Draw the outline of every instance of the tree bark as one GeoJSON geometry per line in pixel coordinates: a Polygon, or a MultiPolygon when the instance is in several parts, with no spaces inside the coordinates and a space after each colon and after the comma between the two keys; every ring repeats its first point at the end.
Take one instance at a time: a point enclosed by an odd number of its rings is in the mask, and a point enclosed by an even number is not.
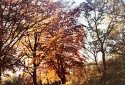
{"type": "Polygon", "coordinates": [[[33,81],[34,85],[38,85],[37,82],[37,76],[36,69],[37,71],[36,58],[36,53],[38,45],[38,39],[39,37],[37,33],[34,33],[34,39],[35,41],[33,51],[33,60],[34,58],[33,63],[33,69],[34,67],[33,71],[33,75],[32,78],[33,76],[33,81]]]}
{"type": "Polygon", "coordinates": [[[106,79],[107,81],[106,76],[106,69],[107,71],[106,65],[105,52],[102,44],[101,48],[102,56],[103,68],[103,73],[101,79],[101,85],[106,85],[106,79]]]}
{"type": "Polygon", "coordinates": [[[101,71],[98,64],[97,57],[98,56],[94,56],[96,65],[99,73],[101,74],[101,71]]]}
{"type": "Polygon", "coordinates": [[[62,84],[65,84],[66,83],[66,77],[65,74],[66,72],[65,72],[65,66],[64,66],[64,62],[65,62],[63,57],[62,57],[59,54],[56,55],[57,56],[57,63],[58,63],[58,71],[61,71],[56,73],[60,73],[58,75],[61,80],[62,84]],[[61,73],[61,74],[60,74],[61,73]]]}
{"type": "Polygon", "coordinates": [[[33,76],[33,81],[34,85],[38,85],[37,82],[37,76],[36,69],[37,71],[36,67],[37,67],[35,62],[36,52],[36,48],[35,51],[33,55],[34,60],[33,63],[33,69],[34,67],[33,71],[33,75],[32,78],[33,76]]]}
{"type": "Polygon", "coordinates": [[[64,84],[66,83],[66,79],[64,74],[63,77],[60,78],[63,85],[64,84]]]}
{"type": "Polygon", "coordinates": [[[37,82],[36,73],[36,69],[34,69],[33,74],[32,78],[33,76],[33,83],[34,85],[38,85],[37,82]]]}
{"type": "Polygon", "coordinates": [[[106,62],[105,55],[105,51],[104,50],[100,51],[102,52],[102,54],[103,66],[103,67],[106,72],[107,67],[106,69],[106,62]]]}

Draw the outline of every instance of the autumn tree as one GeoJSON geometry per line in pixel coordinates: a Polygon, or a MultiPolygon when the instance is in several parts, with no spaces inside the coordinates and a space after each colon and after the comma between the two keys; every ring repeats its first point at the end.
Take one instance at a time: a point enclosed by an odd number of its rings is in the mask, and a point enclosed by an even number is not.
{"type": "Polygon", "coordinates": [[[77,67],[85,68],[84,67],[84,58],[80,51],[84,46],[84,32],[83,28],[81,24],[78,24],[77,18],[79,17],[80,12],[81,11],[77,8],[71,10],[62,8],[66,6],[60,3],[59,4],[53,3],[45,3],[52,8],[46,8],[52,12],[47,12],[51,15],[47,19],[41,22],[37,25],[36,25],[32,28],[29,31],[26,35],[22,40],[21,44],[23,44],[20,46],[25,48],[21,48],[21,53],[20,53],[24,62],[21,63],[23,67],[24,65],[24,71],[26,71],[31,75],[33,79],[34,85],[37,85],[37,71],[41,69],[39,68],[44,68],[45,65],[47,69],[48,68],[51,68],[55,70],[58,76],[61,80],[63,84],[66,82],[66,74],[67,70],[69,72],[68,68],[72,67],[73,68],[78,69],[77,67]],[[52,6],[57,6],[55,7],[52,6]]]}
{"type": "MultiPolygon", "coordinates": [[[[45,19],[43,18],[48,15],[42,16],[40,15],[42,15],[44,11],[41,8],[40,10],[41,2],[39,0],[35,1],[37,0],[0,0],[0,78],[2,74],[1,72],[5,69],[10,68],[16,63],[17,63],[17,58],[14,56],[17,55],[12,53],[16,53],[16,48],[18,47],[18,43],[27,30],[32,27],[37,23],[45,19]]],[[[0,79],[1,81],[1,77],[0,79]]]]}
{"type": "MultiPolygon", "coordinates": [[[[24,70],[24,72],[26,72],[30,74],[33,80],[34,85],[38,85],[37,78],[37,70],[39,70],[39,68],[42,68],[41,62],[43,62],[43,60],[46,56],[48,54],[44,51],[42,50],[46,48],[45,46],[47,46],[48,48],[50,42],[47,41],[47,40],[50,36],[50,32],[47,30],[51,29],[47,27],[51,26],[48,24],[53,23],[54,25],[53,19],[56,15],[56,13],[57,15],[59,10],[60,12],[62,7],[63,8],[61,4],[54,2],[50,1],[46,1],[42,2],[41,0],[42,5],[40,6],[42,10],[46,12],[42,16],[42,18],[46,18],[46,19],[36,24],[28,30],[27,31],[23,37],[23,38],[20,43],[19,45],[20,45],[19,49],[20,49],[18,56],[22,56],[22,58],[20,60],[20,65],[23,66],[24,70]]],[[[39,15],[37,18],[36,17],[33,19],[37,19],[39,18],[39,15]]]]}
{"type": "MultiPolygon", "coordinates": [[[[81,49],[83,53],[84,42],[84,38],[85,34],[83,28],[84,27],[80,24],[79,24],[77,20],[80,15],[81,12],[80,7],[77,7],[73,9],[70,9],[70,11],[66,13],[65,11],[58,14],[57,17],[54,18],[53,21],[57,20],[59,20],[53,23],[48,27],[52,29],[49,29],[50,37],[48,42],[50,42],[48,46],[50,46],[45,49],[45,53],[46,51],[48,56],[47,59],[47,64],[53,68],[54,69],[64,85],[66,81],[66,74],[71,72],[71,68],[72,70],[76,69],[80,69],[81,66],[81,69],[84,69],[85,65],[84,54],[83,56],[80,52],[81,49]]],[[[66,11],[68,11],[67,9],[66,11]]]]}

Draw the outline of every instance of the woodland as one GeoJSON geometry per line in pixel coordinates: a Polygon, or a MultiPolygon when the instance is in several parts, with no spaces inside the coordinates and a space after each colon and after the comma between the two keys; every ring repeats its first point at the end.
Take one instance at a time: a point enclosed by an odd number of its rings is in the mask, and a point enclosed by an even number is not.
{"type": "Polygon", "coordinates": [[[125,85],[125,23],[125,0],[82,0],[80,4],[76,5],[77,1],[69,0],[9,0],[0,0],[0,85],[125,85]]]}

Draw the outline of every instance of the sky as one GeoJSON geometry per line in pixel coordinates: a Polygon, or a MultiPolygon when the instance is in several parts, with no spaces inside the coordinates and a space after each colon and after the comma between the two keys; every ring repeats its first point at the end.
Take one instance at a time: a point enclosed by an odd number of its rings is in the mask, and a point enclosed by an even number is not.
{"type": "Polygon", "coordinates": [[[74,0],[77,4],[81,3],[82,2],[86,0],[74,0]]]}
{"type": "MultiPolygon", "coordinates": [[[[94,56],[90,53],[88,51],[88,55],[92,57],[88,59],[88,62],[93,62],[94,56]],[[92,58],[92,59],[91,60],[91,58],[92,58]]],[[[101,61],[102,59],[101,55],[102,56],[101,52],[100,51],[97,55],[98,59],[98,61],[101,61]]],[[[77,3],[75,4],[78,5],[82,2],[87,1],[85,0],[73,0],[77,3]]],[[[80,18],[79,21],[80,19],[80,23],[83,23],[87,25],[87,24],[84,20],[84,18],[80,18]]],[[[69,0],[64,0],[67,1],[69,0]]]]}
{"type": "MultiPolygon", "coordinates": [[[[84,0],[63,0],[66,1],[75,1],[76,3],[74,4],[78,4],[76,5],[81,4],[79,3],[86,1],[84,0]]],[[[59,0],[55,0],[53,1],[57,1],[59,0]]]]}

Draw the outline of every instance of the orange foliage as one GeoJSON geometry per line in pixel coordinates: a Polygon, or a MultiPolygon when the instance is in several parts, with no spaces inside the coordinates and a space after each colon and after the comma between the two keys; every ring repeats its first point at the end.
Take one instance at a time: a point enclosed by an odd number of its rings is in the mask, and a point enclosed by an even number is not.
{"type": "MultiPolygon", "coordinates": [[[[22,65],[26,68],[25,71],[27,70],[31,75],[34,70],[34,68],[37,69],[37,71],[38,73],[44,71],[44,69],[53,69],[51,70],[47,70],[48,79],[52,82],[56,79],[61,78],[67,74],[68,73],[69,73],[67,69],[72,68],[83,67],[84,69],[84,59],[82,54],[82,57],[79,51],[80,50],[84,47],[84,31],[82,25],[78,25],[76,22],[76,18],[77,16],[71,12],[65,13],[67,12],[59,11],[62,9],[58,9],[59,7],[55,10],[54,8],[52,14],[55,13],[52,16],[50,12],[50,16],[48,17],[44,20],[40,22],[30,29],[22,39],[20,45],[21,53],[18,54],[25,55],[26,58],[22,59],[22,62],[27,62],[28,62],[28,64],[24,63],[22,65]],[[35,67],[34,67],[34,63],[37,66],[35,67]],[[53,74],[51,73],[50,75],[50,72],[53,72],[53,74]],[[28,60],[26,61],[26,60],[28,57],[28,60]],[[58,74],[58,77],[57,76],[58,74]]],[[[54,6],[56,6],[55,4],[54,6]]],[[[73,9],[72,11],[74,11],[73,9]]],[[[52,3],[51,4],[52,6],[52,3]]]]}

